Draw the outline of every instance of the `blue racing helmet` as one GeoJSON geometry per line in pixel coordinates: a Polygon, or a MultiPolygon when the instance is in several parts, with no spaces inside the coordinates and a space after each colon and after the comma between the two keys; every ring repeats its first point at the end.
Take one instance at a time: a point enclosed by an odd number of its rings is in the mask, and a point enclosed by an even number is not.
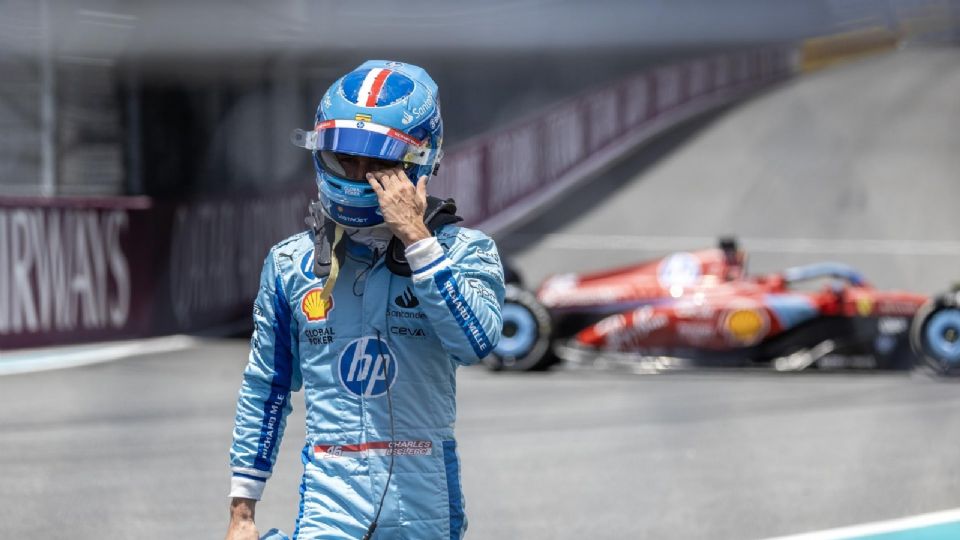
{"type": "Polygon", "coordinates": [[[369,171],[401,166],[411,181],[416,183],[421,176],[434,174],[442,155],[441,149],[443,129],[436,84],[423,68],[401,62],[370,60],[339,79],[326,91],[317,110],[314,131],[295,130],[293,143],[313,152],[320,202],[328,217],[342,225],[350,227],[370,227],[384,223],[376,195],[355,164],[363,157],[369,171]]]}

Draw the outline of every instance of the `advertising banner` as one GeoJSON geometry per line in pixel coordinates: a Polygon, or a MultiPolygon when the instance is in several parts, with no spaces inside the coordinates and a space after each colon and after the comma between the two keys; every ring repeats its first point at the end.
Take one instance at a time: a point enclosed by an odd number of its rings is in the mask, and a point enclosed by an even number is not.
{"type": "Polygon", "coordinates": [[[115,198],[99,200],[28,199],[0,199],[0,350],[168,334],[212,327],[249,317],[249,306],[255,296],[261,265],[270,247],[279,240],[304,228],[303,221],[313,186],[309,189],[263,196],[239,196],[221,200],[180,203],[156,203],[146,198],[115,198]]]}

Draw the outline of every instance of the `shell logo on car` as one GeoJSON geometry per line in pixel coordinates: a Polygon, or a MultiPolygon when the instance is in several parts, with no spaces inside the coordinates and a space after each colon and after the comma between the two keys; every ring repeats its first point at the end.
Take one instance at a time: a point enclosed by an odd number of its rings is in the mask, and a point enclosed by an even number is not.
{"type": "Polygon", "coordinates": [[[740,345],[747,346],[756,344],[766,336],[769,330],[769,320],[766,314],[762,309],[749,308],[733,309],[725,315],[722,324],[723,331],[731,340],[740,345]]]}
{"type": "Polygon", "coordinates": [[[874,302],[872,298],[868,297],[861,297],[856,300],[856,305],[858,314],[862,317],[868,317],[873,313],[874,309],[874,302]]]}
{"type": "Polygon", "coordinates": [[[304,297],[301,303],[301,310],[309,322],[313,322],[326,320],[327,316],[334,306],[332,296],[325,301],[321,298],[322,288],[313,288],[304,297]]]}

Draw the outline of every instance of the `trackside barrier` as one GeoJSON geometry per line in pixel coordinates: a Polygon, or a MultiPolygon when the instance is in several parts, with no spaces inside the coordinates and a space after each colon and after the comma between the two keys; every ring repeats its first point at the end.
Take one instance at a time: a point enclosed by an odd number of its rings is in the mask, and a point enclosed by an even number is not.
{"type": "Polygon", "coordinates": [[[302,228],[305,209],[314,189],[262,196],[232,197],[221,200],[166,203],[143,197],[92,199],[0,199],[0,350],[161,335],[209,328],[249,318],[262,263],[271,245],[302,228]]]}
{"type": "MultiPolygon", "coordinates": [[[[197,330],[249,319],[263,258],[275,242],[302,229],[308,199],[315,196],[315,185],[307,181],[302,189],[191,202],[169,202],[140,197],[84,199],[0,198],[0,350],[151,336],[197,330]]],[[[442,178],[431,186],[432,193],[455,197],[467,222],[497,232],[586,178],[646,140],[695,115],[733,101],[791,74],[793,49],[784,45],[720,54],[654,68],[564,102],[532,118],[461,144],[450,152],[441,167],[442,178]]]]}
{"type": "Polygon", "coordinates": [[[788,46],[774,46],[713,55],[651,69],[553,106],[539,115],[493,133],[488,133],[460,145],[443,159],[439,178],[431,185],[431,192],[441,196],[453,197],[467,223],[493,234],[502,232],[519,223],[534,210],[544,205],[629,153],[640,144],[692,117],[730,103],[792,74],[795,48],[788,46]]]}

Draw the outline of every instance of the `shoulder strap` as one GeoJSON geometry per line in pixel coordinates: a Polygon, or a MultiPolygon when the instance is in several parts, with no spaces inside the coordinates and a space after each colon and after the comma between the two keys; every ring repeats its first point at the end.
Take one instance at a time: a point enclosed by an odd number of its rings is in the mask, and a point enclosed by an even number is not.
{"type": "MultiPolygon", "coordinates": [[[[456,212],[456,205],[453,199],[444,199],[428,196],[426,209],[424,215],[424,221],[431,233],[435,233],[442,226],[459,222],[463,220],[456,212]]],[[[386,265],[391,272],[400,276],[409,277],[412,273],[405,256],[405,246],[398,238],[393,237],[388,246],[386,256],[386,265]]]]}

